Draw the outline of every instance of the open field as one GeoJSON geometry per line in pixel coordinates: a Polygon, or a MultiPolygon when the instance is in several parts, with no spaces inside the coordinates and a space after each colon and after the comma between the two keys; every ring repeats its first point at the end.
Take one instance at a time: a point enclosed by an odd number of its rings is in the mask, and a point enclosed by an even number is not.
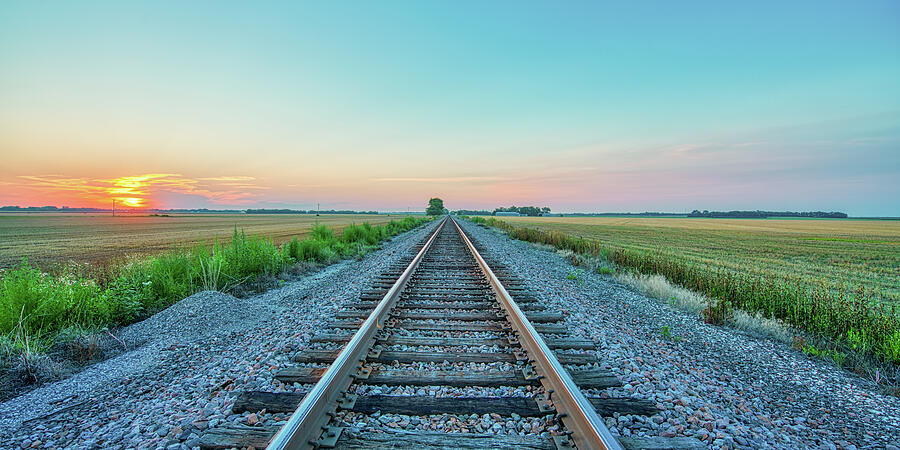
{"type": "Polygon", "coordinates": [[[549,231],[557,231],[574,236],[600,240],[604,245],[634,250],[667,252],[684,259],[690,263],[707,265],[750,275],[794,279],[816,285],[823,284],[838,290],[843,285],[847,292],[861,287],[876,291],[876,296],[890,303],[900,302],[900,221],[883,220],[747,219],[637,218],[599,217],[501,217],[509,223],[549,231]]]}
{"type": "MultiPolygon", "coordinates": [[[[893,383],[900,379],[900,316],[896,309],[900,284],[900,222],[849,220],[598,218],[549,218],[506,217],[502,219],[474,217],[475,223],[502,228],[513,238],[549,245],[572,252],[573,263],[583,264],[582,255],[647,275],[661,274],[670,282],[711,298],[700,313],[708,323],[724,324],[734,320],[733,308],[769,319],[779,319],[808,334],[794,337],[794,345],[809,354],[830,357],[839,365],[847,365],[858,371],[879,374],[881,362],[889,364],[893,383]],[[809,335],[818,343],[806,342],[809,335]]],[[[611,271],[606,265],[597,266],[588,259],[589,265],[599,271],[611,271]]]]}
{"type": "Polygon", "coordinates": [[[304,238],[316,223],[338,230],[352,223],[383,224],[402,217],[397,215],[311,215],[275,214],[271,215],[241,214],[220,215],[204,214],[181,214],[165,217],[142,215],[127,215],[112,217],[108,215],[86,214],[38,213],[0,214],[0,267],[15,266],[26,255],[30,263],[43,267],[70,260],[92,263],[102,263],[127,256],[156,254],[180,246],[189,246],[198,243],[211,244],[217,237],[222,244],[230,242],[235,226],[247,233],[271,239],[277,245],[296,237],[304,238]]]}
{"type": "MultiPolygon", "coordinates": [[[[238,288],[254,287],[258,291],[283,283],[294,275],[321,264],[330,264],[345,258],[359,257],[376,249],[380,242],[429,222],[429,218],[408,216],[381,225],[340,223],[343,227],[339,233],[325,225],[308,222],[309,234],[303,239],[295,237],[278,247],[266,237],[233,230],[227,244],[220,241],[209,245],[195,243],[188,248],[173,248],[155,255],[115,262],[99,266],[64,266],[56,273],[47,274],[25,263],[10,269],[0,269],[0,370],[8,364],[7,359],[19,360],[23,369],[36,382],[44,352],[61,336],[128,324],[149,316],[196,292],[207,290],[231,292],[238,288]]],[[[4,379],[0,372],[0,385],[4,379]]]]}

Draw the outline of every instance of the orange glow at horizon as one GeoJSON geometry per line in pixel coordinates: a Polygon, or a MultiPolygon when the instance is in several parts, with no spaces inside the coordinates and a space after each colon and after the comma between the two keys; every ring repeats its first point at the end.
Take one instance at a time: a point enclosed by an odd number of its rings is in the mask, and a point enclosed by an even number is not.
{"type": "Polygon", "coordinates": [[[143,174],[106,179],[82,178],[69,178],[55,175],[37,176],[19,176],[27,181],[21,185],[33,193],[32,198],[52,199],[47,204],[69,204],[75,207],[85,206],[107,208],[114,202],[115,207],[141,209],[164,207],[168,205],[160,205],[159,196],[164,193],[189,196],[202,198],[216,204],[244,204],[260,196],[258,191],[269,188],[254,184],[255,177],[237,176],[206,178],[190,178],[177,174],[143,174]]]}
{"type": "Polygon", "coordinates": [[[143,208],[148,207],[147,190],[155,180],[172,176],[168,174],[146,174],[138,176],[128,176],[107,180],[98,180],[110,182],[112,187],[105,187],[107,194],[118,203],[131,208],[143,208]]]}
{"type": "Polygon", "coordinates": [[[145,200],[141,198],[116,198],[116,200],[125,205],[130,207],[137,208],[141,208],[145,206],[145,200]]]}

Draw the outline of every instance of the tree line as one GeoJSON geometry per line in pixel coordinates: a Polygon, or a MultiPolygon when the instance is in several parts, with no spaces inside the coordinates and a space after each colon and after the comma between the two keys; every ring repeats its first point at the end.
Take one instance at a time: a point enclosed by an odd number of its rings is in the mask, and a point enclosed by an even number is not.
{"type": "Polygon", "coordinates": [[[719,211],[710,211],[706,210],[702,211],[694,210],[687,217],[725,218],[757,218],[780,217],[826,218],[847,218],[848,214],[841,212],[833,212],[815,211],[803,212],[781,211],[729,211],[725,212],[719,211]]]}
{"type": "Polygon", "coordinates": [[[522,215],[531,216],[538,216],[544,213],[548,213],[552,210],[548,207],[524,206],[521,207],[512,206],[504,208],[504,207],[497,208],[493,211],[493,215],[495,215],[499,212],[514,212],[518,213],[522,215]]]}
{"type": "Polygon", "coordinates": [[[486,210],[468,210],[462,209],[454,211],[455,214],[462,215],[476,216],[483,215],[495,215],[499,212],[514,212],[528,216],[539,216],[548,213],[552,210],[548,207],[522,206],[524,207],[509,206],[511,207],[501,207],[497,208],[492,211],[486,210]]]}
{"type": "Polygon", "coordinates": [[[303,210],[281,209],[247,209],[245,214],[365,214],[372,215],[379,213],[376,211],[365,211],[343,210],[303,210]]]}

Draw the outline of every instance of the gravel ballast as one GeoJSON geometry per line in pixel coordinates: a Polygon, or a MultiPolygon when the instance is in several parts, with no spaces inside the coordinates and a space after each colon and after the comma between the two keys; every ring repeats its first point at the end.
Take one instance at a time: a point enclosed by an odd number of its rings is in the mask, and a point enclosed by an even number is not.
{"type": "Polygon", "coordinates": [[[877,386],[824,360],[811,358],[779,341],[750,335],[731,328],[713,326],[620,284],[612,277],[585,271],[574,280],[566,279],[574,268],[565,258],[522,241],[512,240],[500,232],[460,221],[467,233],[487,249],[486,255],[498,260],[523,279],[546,306],[566,312],[571,336],[595,340],[604,363],[626,384],[623,388],[611,389],[606,393],[654,400],[663,412],[652,417],[622,416],[605,418],[612,431],[624,435],[697,437],[713,448],[900,448],[900,399],[882,394],[877,386]],[[662,326],[669,326],[671,337],[663,337],[662,326]]]}
{"type": "MultiPolygon", "coordinates": [[[[573,281],[566,278],[574,267],[561,256],[461,220],[469,235],[486,247],[486,255],[505,263],[550,310],[564,311],[571,337],[593,339],[605,366],[622,379],[624,387],[587,393],[654,400],[662,412],[653,416],[617,416],[605,418],[612,432],[628,436],[692,436],[715,448],[885,448],[900,447],[900,399],[879,394],[878,387],[823,360],[810,358],[781,342],[749,335],[733,329],[711,326],[622,285],[610,277],[586,272],[573,281]],[[661,327],[668,326],[672,337],[663,337],[661,327]]],[[[244,300],[216,292],[201,292],[142,322],[122,330],[118,335],[130,350],[69,377],[0,404],[0,448],[190,448],[205,430],[230,424],[281,425],[289,414],[253,413],[233,414],[232,407],[237,391],[305,391],[310,385],[283,385],[272,378],[277,369],[294,364],[290,359],[296,351],[330,344],[308,344],[312,335],[329,331],[325,325],[342,306],[370,287],[372,278],[409,252],[437,225],[433,223],[386,242],[381,250],[356,261],[342,262],[276,290],[244,300]]],[[[453,420],[436,416],[369,415],[349,413],[339,417],[359,429],[449,430],[542,432],[549,423],[542,419],[462,416],[453,420]]],[[[444,388],[431,393],[431,387],[358,386],[359,392],[403,395],[428,394],[438,396],[472,395],[474,391],[444,388]]],[[[477,389],[479,395],[512,395],[503,389],[477,389]]],[[[415,369],[447,368],[443,364],[427,363],[415,369]]],[[[498,363],[496,369],[508,369],[510,365],[498,363]]],[[[517,395],[533,395],[520,388],[517,395]]]]}
{"type": "Polygon", "coordinates": [[[64,448],[186,448],[195,444],[203,430],[222,424],[244,420],[243,415],[231,414],[235,391],[270,389],[274,370],[291,364],[290,355],[303,348],[345,302],[356,300],[362,290],[370,287],[372,278],[406,255],[437,225],[431,223],[384,243],[382,249],[361,259],[332,265],[313,275],[258,296],[242,299],[216,292],[202,292],[189,297],[146,320],[123,329],[117,336],[129,346],[129,351],[89,367],[66,379],[48,384],[0,404],[0,447],[64,448]]]}

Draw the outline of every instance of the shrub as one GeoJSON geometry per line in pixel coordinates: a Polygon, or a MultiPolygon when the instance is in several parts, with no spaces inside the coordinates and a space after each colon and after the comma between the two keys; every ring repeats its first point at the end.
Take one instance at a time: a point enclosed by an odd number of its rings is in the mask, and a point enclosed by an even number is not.
{"type": "MultiPolygon", "coordinates": [[[[149,292],[148,296],[143,297],[148,303],[144,306],[152,310],[159,309],[191,294],[194,290],[192,279],[193,261],[189,254],[173,251],[150,259],[144,264],[136,264],[133,270],[144,271],[149,282],[143,285],[149,292]]],[[[140,277],[139,273],[135,275],[136,277],[140,277]]]]}
{"type": "Polygon", "coordinates": [[[244,232],[235,230],[231,243],[227,246],[221,247],[217,245],[214,249],[213,255],[222,259],[223,263],[223,276],[230,279],[230,282],[239,283],[251,277],[258,275],[272,275],[279,272],[287,265],[288,261],[271,240],[256,236],[247,237],[244,232]]]}
{"type": "Polygon", "coordinates": [[[300,255],[300,241],[296,236],[292,240],[282,245],[282,251],[285,255],[287,257],[291,258],[296,261],[301,261],[302,259],[300,255]]]}
{"type": "Polygon", "coordinates": [[[114,301],[111,302],[111,315],[110,319],[111,324],[129,323],[146,315],[148,311],[153,310],[158,302],[151,287],[153,282],[150,270],[151,260],[133,261],[122,267],[118,278],[111,282],[108,289],[110,296],[114,301]]]}
{"type": "Polygon", "coordinates": [[[310,235],[311,238],[326,242],[329,242],[336,239],[333,230],[323,225],[317,225],[312,228],[310,235]]]}
{"type": "Polygon", "coordinates": [[[368,223],[361,225],[352,224],[343,229],[341,236],[341,240],[345,243],[362,243],[372,245],[376,244],[378,241],[378,235],[368,223]]]}

